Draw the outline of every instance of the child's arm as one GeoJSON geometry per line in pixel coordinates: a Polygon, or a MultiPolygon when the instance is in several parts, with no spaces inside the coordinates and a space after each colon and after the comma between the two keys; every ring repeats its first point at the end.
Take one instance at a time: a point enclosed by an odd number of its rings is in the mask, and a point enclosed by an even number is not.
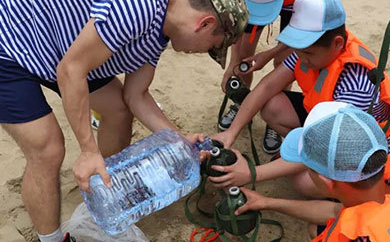
{"type": "Polygon", "coordinates": [[[294,81],[294,75],[292,71],[287,68],[283,65],[280,65],[272,71],[263,78],[257,85],[248,95],[243,102],[234,120],[229,128],[224,132],[213,135],[212,138],[219,140],[224,143],[226,148],[230,148],[236,138],[241,130],[246,124],[250,122],[254,115],[260,111],[268,100],[274,96],[279,93],[288,85],[294,81]]]}
{"type": "MultiPolygon", "coordinates": [[[[228,166],[212,166],[212,169],[223,172],[225,172],[228,174],[218,177],[210,177],[209,179],[215,187],[221,188],[231,186],[240,186],[251,183],[251,176],[249,168],[247,162],[243,156],[237,150],[233,150],[237,157],[237,161],[235,164],[228,166]]],[[[256,166],[256,182],[264,181],[274,179],[281,177],[285,177],[291,175],[297,174],[307,169],[303,164],[297,163],[287,162],[280,158],[272,162],[262,165],[256,166]]]]}
{"type": "Polygon", "coordinates": [[[280,53],[288,49],[289,47],[282,43],[278,43],[277,45],[270,49],[262,52],[260,52],[250,57],[244,59],[243,61],[250,62],[248,63],[254,62],[254,63],[250,69],[246,72],[243,74],[247,74],[254,71],[260,70],[271,60],[279,53],[280,53]]]}
{"type": "Polygon", "coordinates": [[[328,219],[336,217],[342,207],[343,204],[324,200],[293,200],[274,198],[266,197],[261,195],[255,191],[242,187],[241,190],[247,198],[247,202],[236,210],[236,215],[243,213],[249,210],[271,210],[286,214],[311,223],[322,225],[326,225],[328,219]]]}

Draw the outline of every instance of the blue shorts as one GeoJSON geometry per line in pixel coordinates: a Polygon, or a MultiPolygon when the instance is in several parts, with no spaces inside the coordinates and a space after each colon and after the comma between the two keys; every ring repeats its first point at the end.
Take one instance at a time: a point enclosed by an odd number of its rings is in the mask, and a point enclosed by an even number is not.
{"type": "MultiPolygon", "coordinates": [[[[22,67],[16,62],[0,58],[0,123],[23,123],[35,120],[49,114],[52,110],[47,102],[42,90],[41,85],[42,85],[54,91],[60,95],[59,89],[56,82],[49,82],[42,79],[38,76],[31,73],[22,67]]],[[[107,78],[89,81],[88,84],[90,93],[98,89],[113,80],[114,76],[112,76],[107,78]]]]}

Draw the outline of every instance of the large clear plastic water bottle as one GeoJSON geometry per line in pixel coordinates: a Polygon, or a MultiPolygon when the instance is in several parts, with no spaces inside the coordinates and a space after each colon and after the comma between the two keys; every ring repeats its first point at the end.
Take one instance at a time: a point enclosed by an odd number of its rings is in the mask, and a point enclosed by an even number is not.
{"type": "Polygon", "coordinates": [[[90,178],[90,185],[91,193],[82,192],[83,199],[96,223],[107,233],[113,235],[123,232],[132,224],[151,213],[167,206],[189,193],[199,185],[200,179],[200,170],[199,149],[207,150],[213,148],[211,139],[206,139],[204,143],[193,145],[175,131],[169,130],[162,130],[129,146],[119,153],[105,159],[107,170],[111,177],[112,188],[107,188],[99,175],[95,175],[90,178]]]}

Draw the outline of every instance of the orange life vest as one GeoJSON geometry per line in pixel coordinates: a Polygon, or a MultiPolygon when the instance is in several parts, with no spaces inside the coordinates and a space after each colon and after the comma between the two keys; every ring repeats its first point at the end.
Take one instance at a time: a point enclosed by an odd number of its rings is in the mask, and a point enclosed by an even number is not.
{"type": "Polygon", "coordinates": [[[356,206],[342,209],[338,217],[329,220],[327,226],[323,232],[313,240],[310,242],[349,242],[358,238],[359,237],[366,237],[368,236],[371,242],[385,242],[390,241],[390,221],[389,217],[390,213],[390,194],[387,193],[384,204],[379,204],[375,202],[369,202],[356,206]]]}
{"type": "Polygon", "coordinates": [[[292,4],[296,1],[294,0],[284,0],[283,6],[293,5],[292,4]]]}
{"type": "MultiPolygon", "coordinates": [[[[373,53],[357,38],[347,30],[347,37],[346,50],[334,61],[326,68],[319,71],[311,70],[298,59],[297,63],[294,70],[294,74],[299,86],[301,87],[304,97],[303,105],[308,113],[318,103],[326,101],[333,101],[334,90],[340,74],[344,70],[344,66],[348,63],[358,63],[370,70],[377,66],[377,59],[373,53]]],[[[380,85],[380,100],[390,104],[390,81],[386,74],[384,79],[380,85]]],[[[386,122],[383,122],[379,124],[383,127],[386,122]]],[[[390,133],[390,128],[386,134],[388,137],[390,133]]]]}

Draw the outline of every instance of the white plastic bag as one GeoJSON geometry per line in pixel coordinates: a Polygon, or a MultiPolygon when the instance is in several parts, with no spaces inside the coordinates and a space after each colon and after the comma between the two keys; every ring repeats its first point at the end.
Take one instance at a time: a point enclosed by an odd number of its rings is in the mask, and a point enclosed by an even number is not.
{"type": "Polygon", "coordinates": [[[70,220],[62,224],[62,231],[66,232],[70,232],[71,236],[75,238],[78,242],[150,242],[139,228],[134,224],[129,227],[124,233],[114,236],[107,235],[95,222],[92,218],[85,204],[81,203],[76,209],[73,214],[70,220]]]}

